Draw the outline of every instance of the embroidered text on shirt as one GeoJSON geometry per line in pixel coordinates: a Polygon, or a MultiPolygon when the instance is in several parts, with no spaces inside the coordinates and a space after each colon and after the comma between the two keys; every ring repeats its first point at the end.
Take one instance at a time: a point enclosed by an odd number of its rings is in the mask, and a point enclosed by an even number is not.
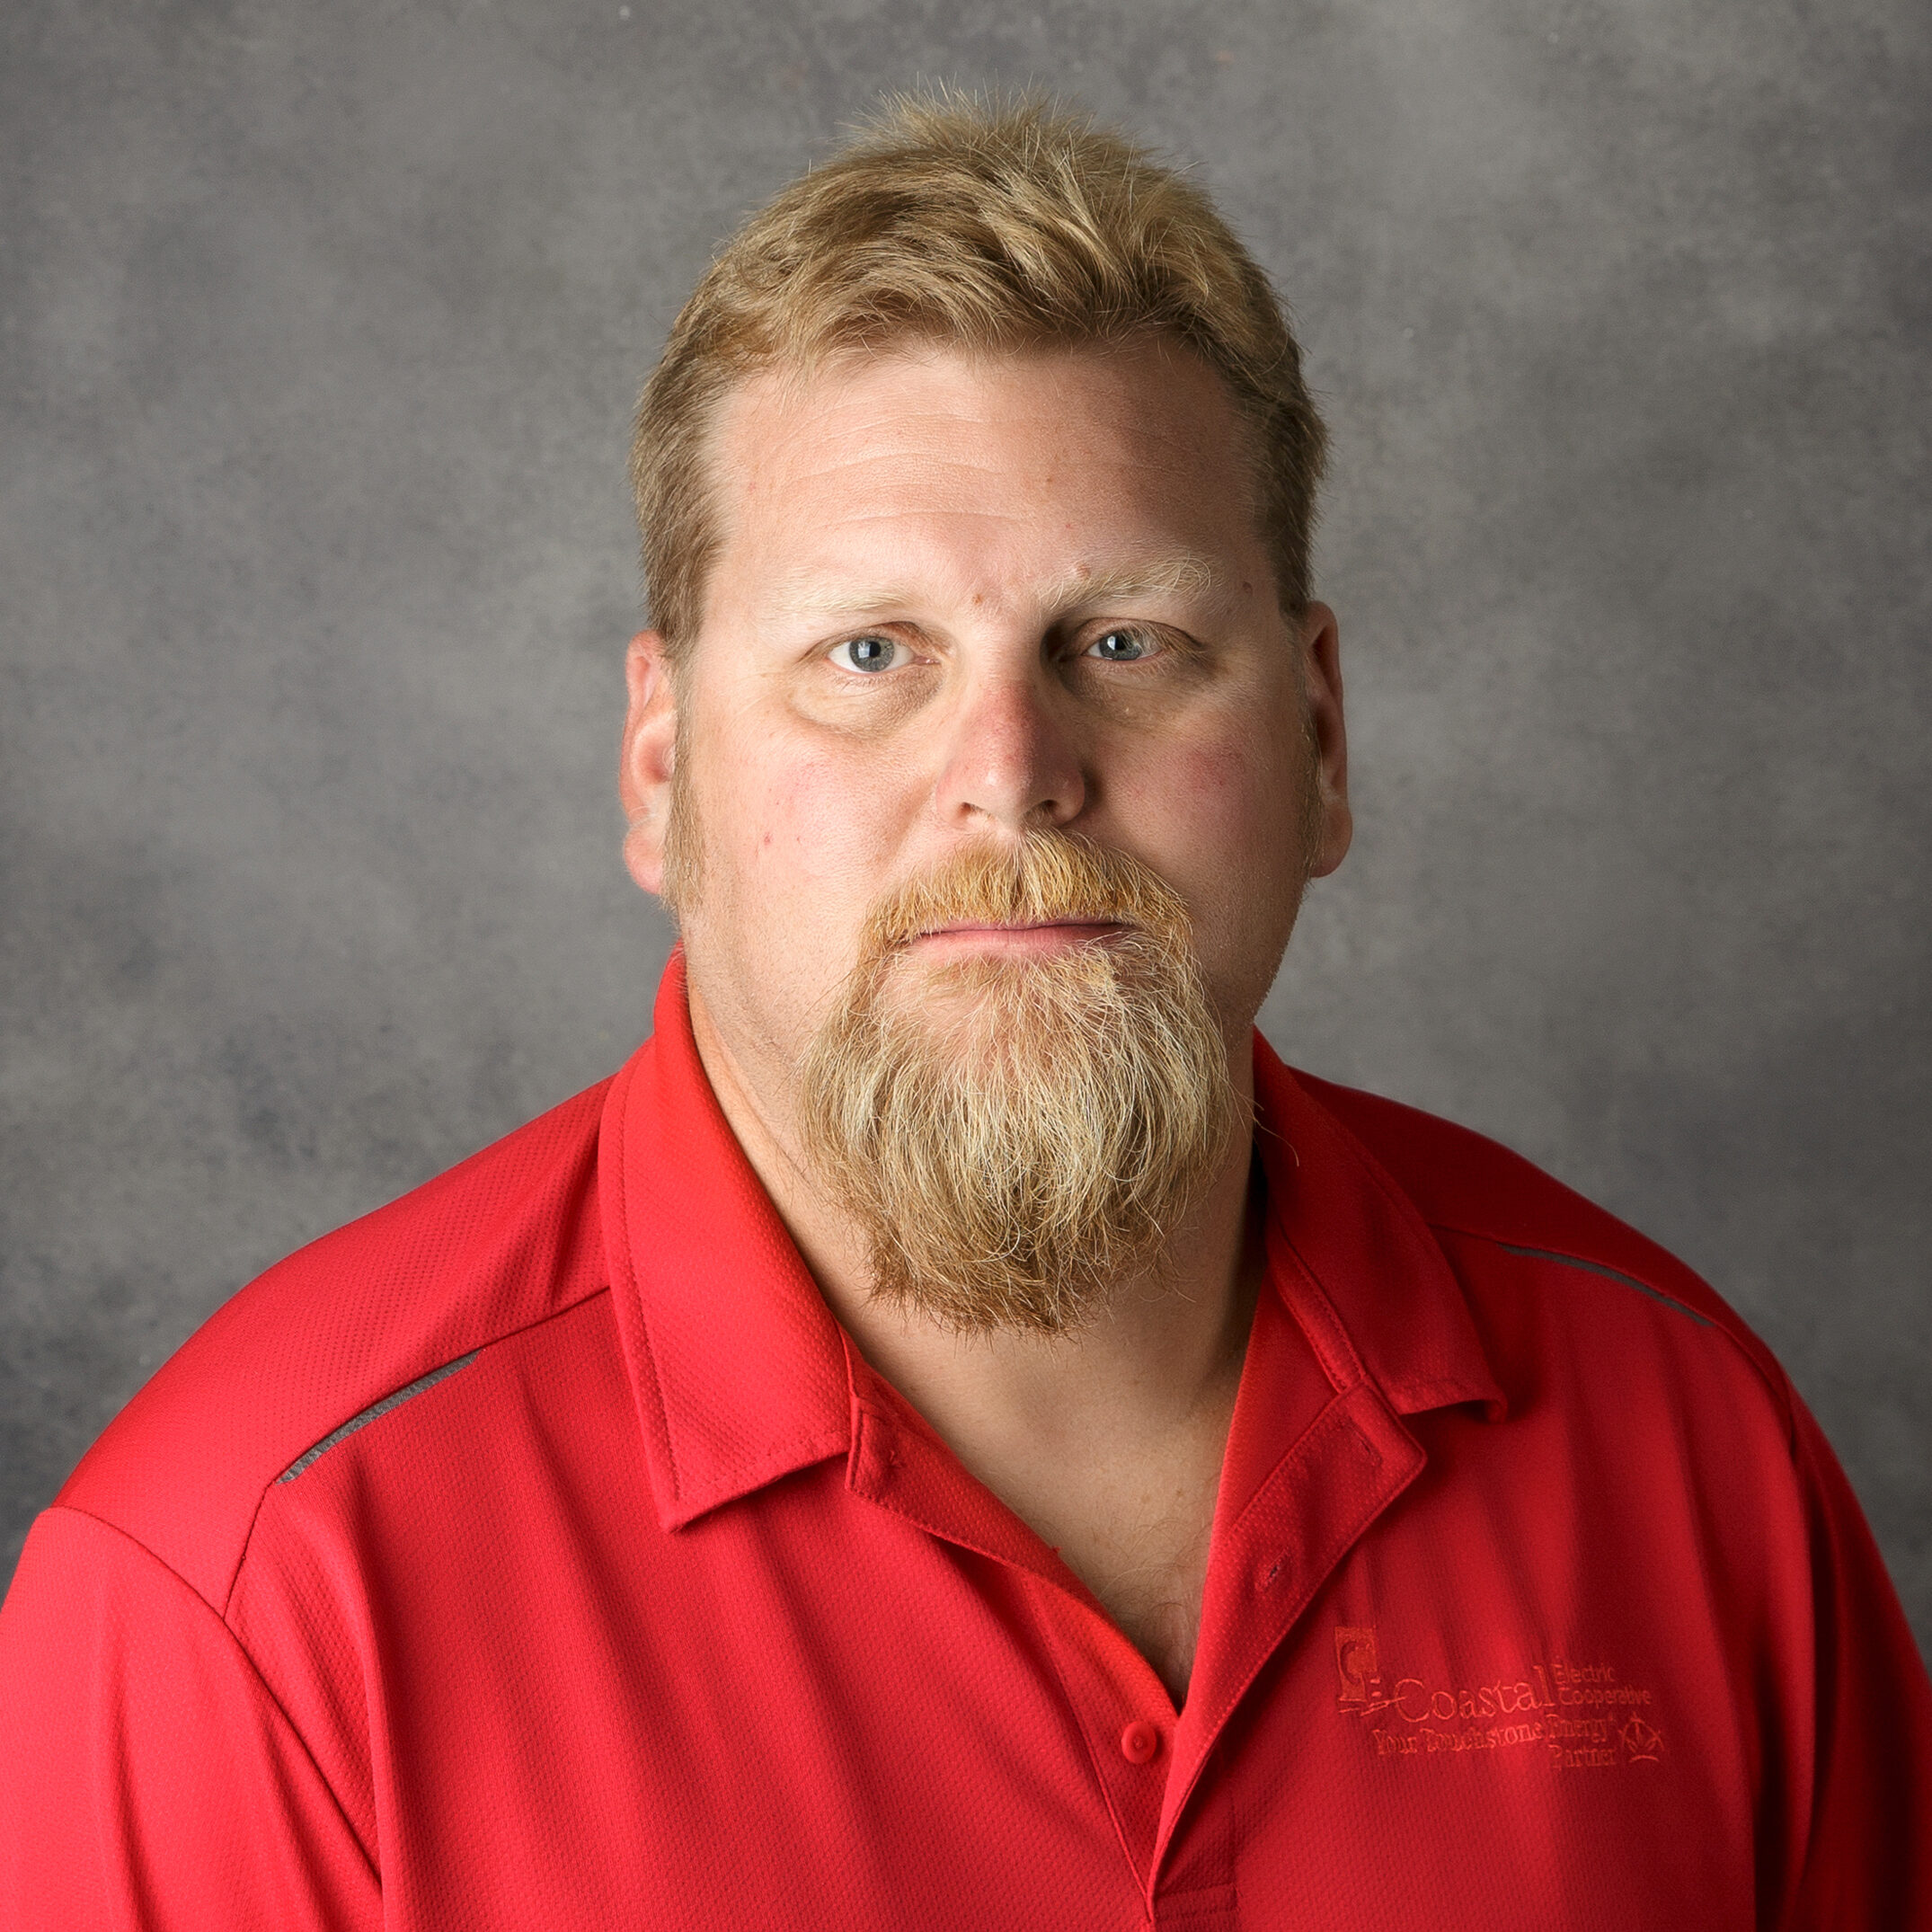
{"type": "Polygon", "coordinates": [[[1535,1660],[1476,1685],[1437,1683],[1410,1674],[1386,1679],[1380,1666],[1377,1632],[1373,1626],[1336,1626],[1334,1648],[1339,1679],[1338,1710],[1363,1720],[1378,1757],[1395,1759],[1540,1747],[1555,1768],[1600,1769],[1662,1760],[1664,1738],[1654,1721],[1654,1699],[1650,1688],[1628,1682],[1608,1662],[1579,1663],[1569,1659],[1535,1660]]]}

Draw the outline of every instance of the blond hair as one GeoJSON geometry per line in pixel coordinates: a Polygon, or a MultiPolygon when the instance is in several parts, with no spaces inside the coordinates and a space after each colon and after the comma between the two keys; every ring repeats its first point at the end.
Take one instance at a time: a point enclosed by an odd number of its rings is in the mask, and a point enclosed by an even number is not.
{"type": "Polygon", "coordinates": [[[943,93],[900,98],[849,146],[787,187],[739,227],[683,307],[639,403],[630,465],[652,617],[676,663],[697,632],[720,531],[705,460],[710,429],[722,398],[745,377],[774,367],[807,371],[838,355],[930,341],[980,353],[1119,342],[1155,334],[1183,343],[1219,372],[1253,435],[1257,524],[1272,553],[1281,607],[1298,615],[1309,598],[1309,543],[1326,436],[1301,375],[1299,350],[1269,279],[1200,191],[1133,144],[1079,116],[1035,100],[1006,102],[943,93]]]}

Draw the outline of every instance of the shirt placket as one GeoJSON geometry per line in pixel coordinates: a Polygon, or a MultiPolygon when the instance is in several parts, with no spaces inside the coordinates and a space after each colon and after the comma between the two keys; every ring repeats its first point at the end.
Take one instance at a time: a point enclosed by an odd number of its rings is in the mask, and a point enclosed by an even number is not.
{"type": "Polygon", "coordinates": [[[1232,1841],[1227,1831],[1210,1830],[1196,1800],[1218,1741],[1260,1674],[1356,1543],[1420,1475],[1427,1458],[1369,1374],[1330,1303],[1276,1223],[1270,1226],[1268,1244],[1272,1303],[1265,1296],[1257,1311],[1227,1465],[1262,1473],[1243,1488],[1224,1476],[1210,1547],[1195,1662],[1185,1703],[1177,1719],[1154,1848],[1156,1919],[1207,1932],[1239,1925],[1232,1841]],[[1254,1454],[1272,1425],[1285,1352],[1299,1334],[1334,1393],[1272,1463],[1254,1454]]]}
{"type": "MultiPolygon", "coordinates": [[[[1218,1539],[1210,1555],[1197,1656],[1188,1697],[1176,1724],[1156,1845],[1156,1862],[1165,1860],[1211,1752],[1243,1697],[1320,1590],[1360,1538],[1422,1471],[1424,1453],[1371,1384],[1340,1392],[1289,1449],[1218,1539]]],[[[1194,1872],[1195,1889],[1214,1882],[1211,1874],[1194,1872]]]]}
{"type": "Polygon", "coordinates": [[[1165,1789],[1174,1759],[1176,1713],[1158,1676],[1101,1609],[1041,1577],[1029,1577],[1028,1587],[1035,1616],[1078,1726],[1124,1857],[1144,1901],[1150,1897],[1165,1789]]]}
{"type": "Polygon", "coordinates": [[[1423,1467],[1423,1452],[1354,1360],[1344,1337],[1319,1318],[1318,1352],[1337,1391],[1237,1509],[1215,1525],[1195,1667],[1184,1706],[1177,1715],[1161,1679],[1075,1575],[1023,1523],[979,1492],[943,1444],[894,1414],[903,1400],[873,1383],[873,1400],[856,1403],[849,1483],[855,1493],[909,1519],[931,1533],[1016,1571],[1085,1743],[1093,1772],[1149,1921],[1210,1932],[1237,1924],[1231,1840],[1211,1829],[1179,1830],[1216,1743],[1254,1679],[1352,1546],[1423,1467]],[[947,1506],[962,1490],[976,1502],[972,1510],[947,1506]]]}

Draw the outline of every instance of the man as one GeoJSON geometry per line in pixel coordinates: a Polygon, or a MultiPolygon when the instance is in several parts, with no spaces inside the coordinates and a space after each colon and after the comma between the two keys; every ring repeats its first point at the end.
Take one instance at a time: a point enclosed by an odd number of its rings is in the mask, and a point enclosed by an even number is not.
{"type": "Polygon", "coordinates": [[[916,102],[753,217],[704,278],[644,394],[634,466],[655,625],[632,644],[622,770],[629,866],[681,921],[651,1039],[616,1077],[247,1288],[129,1405],[34,1530],[0,1626],[0,1915],[9,1926],[1193,1928],[1896,1927],[1932,1922],[1932,1695],[1855,1502],[1782,1372],[1710,1291],[1667,1255],[1500,1148],[1422,1114],[1289,1073],[1252,1032],[1307,881],[1340,864],[1350,837],[1336,621],[1308,592],[1307,543],[1323,434],[1267,281],[1196,191],[1115,138],[1050,112],[916,102]]]}

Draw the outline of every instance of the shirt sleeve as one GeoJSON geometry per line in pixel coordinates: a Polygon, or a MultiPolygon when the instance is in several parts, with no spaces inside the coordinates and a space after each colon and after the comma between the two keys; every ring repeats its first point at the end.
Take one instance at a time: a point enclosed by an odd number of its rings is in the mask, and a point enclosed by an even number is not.
{"type": "Polygon", "coordinates": [[[1811,1820],[1795,1894],[1778,1923],[1781,1932],[1880,1932],[1886,1928],[1932,1927],[1932,1685],[1859,1504],[1814,1419],[1794,1395],[1796,1458],[1809,1507],[1817,1676],[1811,1820]]]}
{"type": "Polygon", "coordinates": [[[375,1932],[383,1920],[380,1886],[369,1858],[297,1735],[219,1615],[142,1545],[93,1517],[57,1507],[36,1522],[0,1615],[0,1923],[13,1932],[375,1932]]]}

